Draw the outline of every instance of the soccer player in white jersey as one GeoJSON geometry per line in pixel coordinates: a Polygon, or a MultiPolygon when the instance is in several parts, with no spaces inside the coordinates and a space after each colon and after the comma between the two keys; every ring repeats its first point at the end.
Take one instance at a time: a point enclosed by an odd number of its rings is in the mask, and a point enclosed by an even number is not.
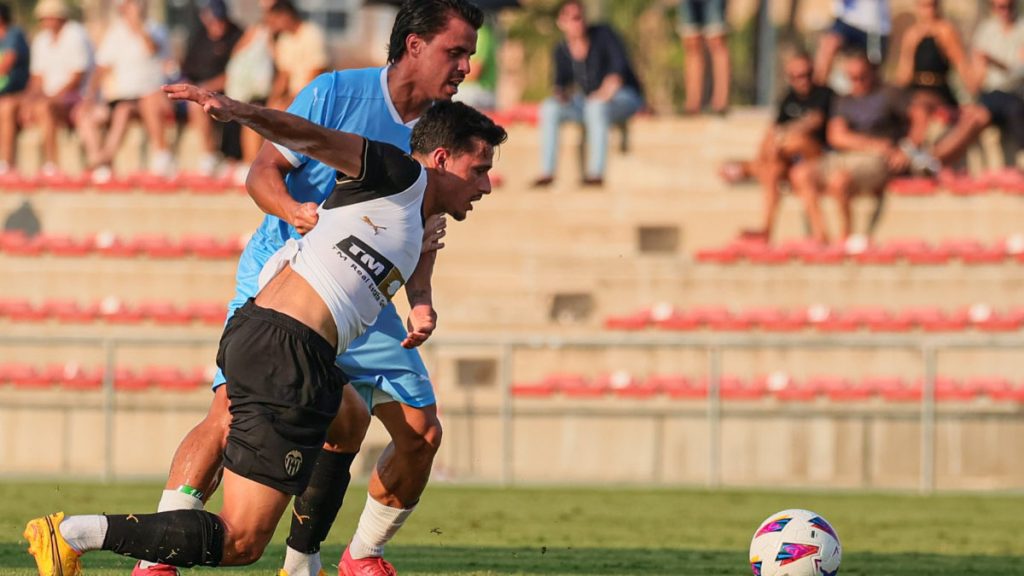
{"type": "MultiPolygon", "coordinates": [[[[342,574],[377,575],[395,571],[382,557],[383,546],[412,512],[428,480],[434,456],[439,447],[441,432],[432,386],[416,347],[430,335],[436,323],[429,284],[435,256],[432,252],[424,255],[406,287],[411,309],[407,330],[391,304],[378,317],[376,322],[337,359],[353,385],[345,388],[347,399],[333,425],[306,492],[297,497],[283,573],[292,576],[317,576],[321,571],[319,550],[340,508],[350,478],[349,469],[369,426],[368,406],[390,432],[393,444],[384,452],[370,481],[364,511],[351,543],[340,562],[342,574]]],[[[418,0],[405,3],[398,11],[391,36],[387,67],[332,72],[318,77],[297,96],[288,111],[320,125],[357,134],[408,150],[410,132],[417,119],[435,101],[449,100],[469,70],[469,57],[475,49],[476,31],[484,20],[481,11],[465,0],[418,0]]],[[[256,277],[268,258],[287,241],[309,231],[316,223],[316,206],[334,189],[334,169],[285,146],[264,145],[250,170],[247,187],[254,200],[268,215],[243,252],[238,268],[236,294],[229,307],[231,314],[256,292],[256,277]]],[[[214,491],[229,420],[227,395],[222,374],[214,380],[214,399],[206,418],[187,435],[178,448],[157,510],[202,509],[204,500],[214,491]]],[[[176,569],[142,562],[137,565],[132,576],[174,576],[176,569]]]]}
{"type": "Polygon", "coordinates": [[[303,239],[290,241],[272,257],[260,275],[260,290],[231,317],[221,339],[217,361],[227,380],[231,420],[225,452],[224,505],[219,515],[201,510],[181,510],[148,514],[70,516],[59,513],[29,521],[24,534],[41,576],[76,576],[81,573],[80,555],[95,550],[106,550],[143,560],[184,567],[248,565],[260,557],[292,495],[303,493],[341,399],[346,380],[334,359],[368,328],[412,273],[420,256],[424,218],[442,212],[460,221],[490,189],[489,173],[496,147],[506,140],[505,130],[463,103],[439,102],[425,113],[411,135],[412,158],[393,146],[316,125],[294,115],[235,101],[188,84],[165,87],[171,98],[196,101],[217,120],[239,122],[294,151],[312,156],[336,169],[335,189],[318,208],[318,224],[303,239]]]}

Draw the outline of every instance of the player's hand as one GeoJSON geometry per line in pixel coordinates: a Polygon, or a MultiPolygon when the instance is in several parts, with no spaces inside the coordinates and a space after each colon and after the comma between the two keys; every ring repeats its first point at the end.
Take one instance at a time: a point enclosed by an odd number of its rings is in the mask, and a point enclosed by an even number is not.
{"type": "Polygon", "coordinates": [[[204,111],[214,119],[221,122],[229,122],[235,119],[233,111],[233,101],[225,96],[210,91],[191,84],[173,84],[161,86],[164,92],[170,100],[185,100],[193,102],[203,107],[204,111]]]}
{"type": "Polygon", "coordinates": [[[446,244],[442,241],[446,234],[446,229],[447,221],[444,214],[435,214],[428,217],[424,225],[424,232],[421,253],[426,253],[442,249],[446,244]]]}
{"type": "Polygon", "coordinates": [[[302,235],[304,235],[314,228],[318,222],[319,215],[317,211],[318,205],[312,202],[297,204],[295,208],[289,213],[289,223],[302,235]]]}
{"type": "Polygon", "coordinates": [[[417,347],[424,343],[432,334],[436,327],[437,317],[436,312],[432,306],[428,304],[419,304],[412,307],[407,322],[408,335],[403,341],[401,345],[405,348],[410,349],[417,347]]]}

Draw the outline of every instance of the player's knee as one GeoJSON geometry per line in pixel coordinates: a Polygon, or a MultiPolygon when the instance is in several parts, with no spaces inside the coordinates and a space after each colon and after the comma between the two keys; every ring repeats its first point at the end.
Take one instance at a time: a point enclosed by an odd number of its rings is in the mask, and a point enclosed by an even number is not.
{"type": "Polygon", "coordinates": [[[432,460],[440,448],[442,437],[442,427],[439,420],[435,418],[430,418],[416,427],[411,429],[409,434],[402,435],[394,438],[395,446],[397,450],[423,458],[432,460]]]}
{"type": "Polygon", "coordinates": [[[252,564],[259,560],[271,538],[273,534],[258,530],[243,529],[237,530],[232,530],[225,542],[224,561],[221,565],[231,565],[240,566],[252,564]]]}

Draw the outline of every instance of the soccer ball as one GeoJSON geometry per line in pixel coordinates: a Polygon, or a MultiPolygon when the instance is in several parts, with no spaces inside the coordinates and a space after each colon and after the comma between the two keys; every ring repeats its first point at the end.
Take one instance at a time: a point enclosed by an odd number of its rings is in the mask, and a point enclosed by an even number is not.
{"type": "Polygon", "coordinates": [[[823,517],[811,511],[799,509],[789,509],[771,515],[759,526],[751,541],[749,557],[754,576],[837,576],[841,560],[841,546],[836,532],[823,517]]]}

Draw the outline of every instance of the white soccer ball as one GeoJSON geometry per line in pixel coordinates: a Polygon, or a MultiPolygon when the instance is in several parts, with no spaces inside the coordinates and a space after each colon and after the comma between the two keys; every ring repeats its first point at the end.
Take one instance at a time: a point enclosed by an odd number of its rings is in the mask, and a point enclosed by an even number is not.
{"type": "Polygon", "coordinates": [[[841,545],[836,532],[822,516],[808,510],[790,509],[771,515],[759,526],[751,541],[749,557],[753,576],[837,576],[841,560],[841,545]]]}

